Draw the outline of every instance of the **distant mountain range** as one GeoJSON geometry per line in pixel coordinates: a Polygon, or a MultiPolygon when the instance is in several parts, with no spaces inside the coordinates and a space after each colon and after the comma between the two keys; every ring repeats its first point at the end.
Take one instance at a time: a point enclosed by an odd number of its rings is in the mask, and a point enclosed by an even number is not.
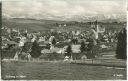
{"type": "Polygon", "coordinates": [[[13,19],[17,18],[21,19],[19,18],[28,19],[42,20],[46,20],[61,21],[71,21],[84,22],[88,22],[98,20],[100,22],[126,22],[126,18],[127,20],[126,15],[127,14],[112,14],[106,15],[102,14],[94,15],[90,15],[86,16],[82,15],[77,15],[67,16],[69,15],[65,16],[56,16],[49,14],[48,14],[44,16],[44,14],[40,15],[36,15],[32,16],[29,15],[28,17],[28,15],[22,16],[21,17],[19,13],[19,15],[15,15],[15,18],[14,16],[10,16],[6,14],[3,14],[2,17],[4,19],[13,19]]]}

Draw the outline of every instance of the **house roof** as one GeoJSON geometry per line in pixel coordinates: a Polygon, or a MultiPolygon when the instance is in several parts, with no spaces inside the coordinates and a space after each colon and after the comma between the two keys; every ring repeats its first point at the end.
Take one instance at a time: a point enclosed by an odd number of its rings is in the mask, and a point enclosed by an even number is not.
{"type": "Polygon", "coordinates": [[[80,46],[82,45],[72,45],[72,52],[75,53],[79,53],[80,51],[80,46]]]}
{"type": "MultiPolygon", "coordinates": [[[[68,47],[66,46],[65,46],[62,48],[55,47],[52,49],[44,49],[40,52],[43,53],[52,53],[54,52],[58,53],[62,53],[63,52],[64,54],[64,50],[68,47]]],[[[72,45],[72,52],[75,53],[79,53],[80,51],[80,45],[72,45]]]]}

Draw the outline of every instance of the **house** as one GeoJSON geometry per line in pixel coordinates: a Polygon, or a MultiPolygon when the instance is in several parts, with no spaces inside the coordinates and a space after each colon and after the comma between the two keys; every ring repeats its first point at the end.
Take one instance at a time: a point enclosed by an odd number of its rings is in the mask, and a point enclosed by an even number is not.
{"type": "Polygon", "coordinates": [[[80,46],[82,45],[72,45],[72,52],[75,53],[80,53],[80,46]]]}

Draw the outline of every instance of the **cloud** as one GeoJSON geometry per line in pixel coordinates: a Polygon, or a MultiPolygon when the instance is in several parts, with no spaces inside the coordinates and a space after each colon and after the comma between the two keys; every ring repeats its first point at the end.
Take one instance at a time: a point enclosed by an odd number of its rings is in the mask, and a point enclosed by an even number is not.
{"type": "Polygon", "coordinates": [[[88,15],[105,14],[105,15],[112,14],[125,14],[126,12],[126,1],[124,0],[93,0],[24,0],[12,1],[6,0],[2,2],[3,7],[2,8],[3,14],[4,14],[15,17],[21,17],[19,16],[26,17],[33,17],[42,18],[53,17],[51,18],[57,17],[61,17],[65,18],[67,17],[69,18],[75,15],[83,15],[88,16],[88,15]]]}

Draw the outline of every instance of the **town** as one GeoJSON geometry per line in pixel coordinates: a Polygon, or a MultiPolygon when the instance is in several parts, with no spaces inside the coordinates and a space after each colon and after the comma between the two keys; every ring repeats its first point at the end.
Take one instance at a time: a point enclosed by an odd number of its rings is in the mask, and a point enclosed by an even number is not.
{"type": "MultiPolygon", "coordinates": [[[[86,31],[87,30],[81,31],[80,30],[65,32],[57,31],[53,29],[52,29],[47,32],[30,32],[30,34],[26,28],[23,32],[22,32],[13,28],[11,29],[12,28],[3,27],[2,30],[3,33],[2,38],[2,49],[5,50],[14,50],[12,49],[18,50],[14,52],[16,53],[12,53],[9,55],[4,54],[2,58],[10,57],[18,60],[19,58],[22,59],[26,59],[27,60],[29,58],[25,58],[28,56],[28,57],[39,58],[39,57],[43,58],[42,56],[47,54],[58,53],[57,57],[52,57],[52,61],[53,60],[59,59],[58,56],[62,55],[67,56],[69,56],[66,58],[71,58],[71,53],[77,54],[78,55],[73,57],[75,60],[75,58],[79,59],[83,57],[81,56],[85,56],[88,58],[94,58],[99,55],[100,55],[100,51],[101,53],[103,49],[113,49],[117,42],[117,36],[119,32],[117,31],[112,32],[110,31],[106,31],[104,27],[100,27],[97,23],[97,21],[96,21],[92,23],[94,24],[90,24],[90,30],[86,31]],[[95,53],[89,55],[91,55],[92,56],[85,55],[89,53],[92,51],[95,53]],[[18,52],[22,53],[23,51],[23,55],[19,56],[18,52]],[[79,53],[82,53],[83,51],[83,54],[79,55],[79,53]],[[32,53],[35,51],[35,54],[32,53]],[[84,53],[87,52],[89,52],[88,53],[84,53]],[[35,47],[34,45],[35,43],[35,47]],[[21,58],[22,57],[24,58],[21,58]]],[[[49,61],[51,57],[47,57],[47,61],[49,58],[49,61]]],[[[65,27],[66,25],[67,24],[62,25],[65,27]]],[[[62,56],[61,57],[62,60],[62,56]]],[[[59,26],[60,28],[60,25],[59,26]]],[[[64,57],[63,58],[64,60],[64,57]]],[[[30,61],[30,58],[29,59],[30,61]]]]}

